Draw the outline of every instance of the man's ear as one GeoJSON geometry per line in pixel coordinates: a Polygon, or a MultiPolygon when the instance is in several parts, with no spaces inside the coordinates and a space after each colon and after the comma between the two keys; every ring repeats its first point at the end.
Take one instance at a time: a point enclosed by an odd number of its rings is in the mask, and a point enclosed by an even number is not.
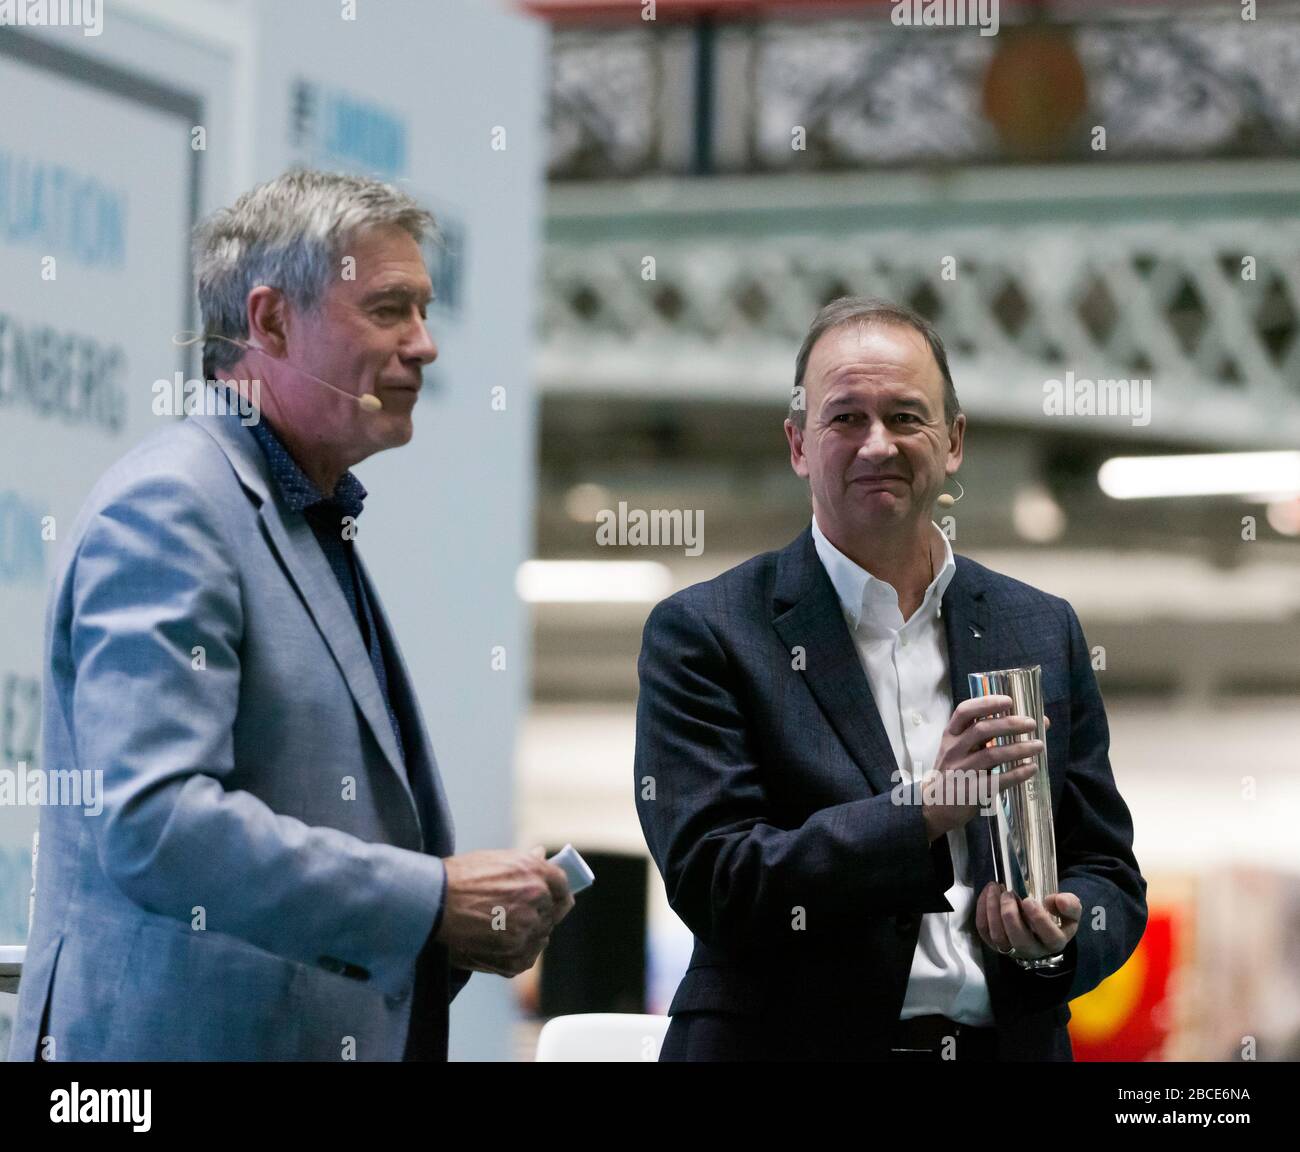
{"type": "Polygon", "coordinates": [[[287,320],[285,299],[280,291],[265,285],[259,285],[250,291],[246,302],[248,325],[249,343],[274,356],[283,357],[287,350],[287,320]]]}
{"type": "Polygon", "coordinates": [[[948,432],[949,448],[949,456],[945,467],[946,475],[954,475],[961,466],[964,448],[964,433],[966,425],[966,415],[962,413],[957,416],[948,432]]]}
{"type": "Polygon", "coordinates": [[[803,431],[792,420],[787,418],[784,423],[784,428],[790,448],[790,457],[792,469],[801,478],[808,478],[809,472],[803,449],[803,431]]]}

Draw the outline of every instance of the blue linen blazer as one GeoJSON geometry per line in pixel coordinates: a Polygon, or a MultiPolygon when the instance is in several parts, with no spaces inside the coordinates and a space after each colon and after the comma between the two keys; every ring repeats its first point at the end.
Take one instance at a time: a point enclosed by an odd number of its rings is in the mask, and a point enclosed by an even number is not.
{"type": "Polygon", "coordinates": [[[47,606],[41,769],[102,774],[103,808],[47,803],[41,809],[35,908],[9,1055],[10,1060],[361,1060],[446,1059],[448,1004],[468,978],[430,936],[440,918],[454,825],[411,681],[378,595],[358,555],[380,632],[397,665],[390,689],[408,755],[404,766],[374,672],[353,615],[305,518],[284,508],[262,451],[237,414],[193,415],[145,439],[100,477],[65,543],[47,606]]]}

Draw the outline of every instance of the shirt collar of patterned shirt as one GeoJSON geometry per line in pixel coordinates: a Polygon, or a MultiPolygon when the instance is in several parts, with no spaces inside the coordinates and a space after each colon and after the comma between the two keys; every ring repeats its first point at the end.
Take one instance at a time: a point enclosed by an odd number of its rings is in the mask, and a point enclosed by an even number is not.
{"type": "Polygon", "coordinates": [[[351,470],[345,471],[330,497],[324,496],[309,478],[265,419],[258,419],[250,425],[250,430],[263,449],[274,481],[289,510],[311,513],[337,510],[341,516],[359,517],[368,491],[351,470]]]}

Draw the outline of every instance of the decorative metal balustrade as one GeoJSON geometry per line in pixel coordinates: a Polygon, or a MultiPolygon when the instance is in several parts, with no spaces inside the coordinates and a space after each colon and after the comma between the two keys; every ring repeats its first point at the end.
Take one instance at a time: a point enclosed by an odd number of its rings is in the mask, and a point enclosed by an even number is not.
{"type": "Polygon", "coordinates": [[[596,29],[558,28],[553,37],[550,173],[553,179],[610,178],[669,172],[820,171],[919,164],[1000,163],[1015,159],[1082,160],[1094,152],[1094,128],[1106,128],[1106,155],[1118,159],[1300,156],[1300,6],[1283,0],[1258,5],[1257,20],[1242,20],[1240,4],[1168,4],[1119,19],[1113,5],[1065,22],[1024,23],[1009,5],[997,36],[981,36],[975,28],[905,29],[891,25],[887,10],[860,19],[681,25],[665,21],[596,29]]]}
{"type": "Polygon", "coordinates": [[[1173,443],[1294,447],[1300,438],[1300,164],[1022,167],[929,177],[882,174],[869,182],[839,177],[700,180],[554,187],[543,278],[539,375],[544,390],[785,403],[791,386],[794,354],[813,315],[826,300],[848,293],[877,294],[911,304],[936,322],[947,343],[960,399],[970,414],[1029,425],[1052,421],[1043,399],[1049,380],[1149,379],[1152,417],[1146,424],[1111,417],[1093,422],[1096,432],[1173,443]]]}

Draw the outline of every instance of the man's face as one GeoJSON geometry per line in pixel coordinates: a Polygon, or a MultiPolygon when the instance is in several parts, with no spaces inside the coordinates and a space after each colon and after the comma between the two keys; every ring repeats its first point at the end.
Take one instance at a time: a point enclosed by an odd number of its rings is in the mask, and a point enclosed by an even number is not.
{"type": "Polygon", "coordinates": [[[435,359],[438,351],[423,322],[433,290],[417,241],[399,226],[368,229],[353,240],[345,255],[355,258],[355,278],[344,279],[342,272],[333,280],[317,310],[294,313],[285,325],[286,351],[289,363],[353,395],[374,394],[383,403],[380,411],[372,412],[291,370],[280,374],[275,399],[279,419],[291,421],[299,436],[353,464],[380,450],[406,444],[413,435],[412,414],[422,382],[422,367],[435,359]]]}
{"type": "Polygon", "coordinates": [[[914,531],[923,516],[927,521],[945,481],[961,464],[965,417],[958,416],[950,433],[943,418],[943,377],[923,335],[907,326],[875,322],[869,324],[849,323],[823,334],[813,347],[804,375],[806,422],[804,430],[786,420],[792,467],[799,476],[809,479],[814,510],[824,533],[845,540],[860,540],[872,534],[914,531]]]}

